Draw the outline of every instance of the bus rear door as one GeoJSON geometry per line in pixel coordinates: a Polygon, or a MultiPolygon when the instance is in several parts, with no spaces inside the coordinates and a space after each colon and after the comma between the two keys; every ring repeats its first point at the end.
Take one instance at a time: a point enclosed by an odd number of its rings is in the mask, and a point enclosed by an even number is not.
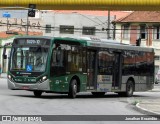
{"type": "Polygon", "coordinates": [[[88,50],[87,55],[87,70],[88,76],[87,89],[89,90],[93,90],[96,88],[96,84],[97,82],[96,83],[97,78],[96,74],[97,76],[97,58],[96,60],[97,56],[97,51],[95,50],[88,50]]]}
{"type": "Polygon", "coordinates": [[[122,56],[120,52],[114,52],[114,58],[113,73],[113,77],[112,88],[113,90],[117,90],[121,89],[122,77],[122,56]]]}

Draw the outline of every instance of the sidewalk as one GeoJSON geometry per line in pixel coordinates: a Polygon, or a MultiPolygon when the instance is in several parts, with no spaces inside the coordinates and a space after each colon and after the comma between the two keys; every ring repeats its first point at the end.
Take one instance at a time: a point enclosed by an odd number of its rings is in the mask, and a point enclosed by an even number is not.
{"type": "Polygon", "coordinates": [[[7,73],[2,73],[1,76],[1,78],[7,78],[7,73]]]}
{"type": "MultiPolygon", "coordinates": [[[[142,101],[136,104],[137,109],[141,111],[141,112],[145,112],[152,115],[160,115],[160,99],[156,99],[152,100],[154,99],[150,99],[146,100],[148,99],[143,99],[142,101]]],[[[150,91],[152,92],[159,92],[160,94],[160,88],[155,88],[150,91]]]]}
{"type": "Polygon", "coordinates": [[[140,111],[148,113],[152,115],[160,115],[160,99],[156,100],[148,101],[150,100],[144,100],[139,103],[136,104],[136,106],[140,111]]]}

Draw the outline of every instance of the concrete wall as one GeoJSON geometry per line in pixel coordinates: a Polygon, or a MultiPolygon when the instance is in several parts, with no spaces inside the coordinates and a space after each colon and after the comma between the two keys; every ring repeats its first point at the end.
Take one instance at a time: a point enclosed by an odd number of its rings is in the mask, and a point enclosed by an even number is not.
{"type": "MultiPolygon", "coordinates": [[[[102,31],[102,28],[106,29],[108,25],[108,17],[104,16],[103,16],[85,15],[77,13],[60,13],[48,12],[49,11],[41,13],[42,20],[44,21],[44,25],[49,24],[52,26],[50,27],[54,27],[51,32],[52,33],[45,33],[45,30],[43,30],[43,34],[46,36],[77,36],[88,37],[88,35],[82,35],[82,30],[83,26],[92,27],[96,27],[96,31],[95,35],[90,35],[93,36],[103,38],[107,38],[107,32],[106,30],[102,31]],[[74,34],[60,34],[59,31],[59,26],[61,25],[65,25],[74,26],[74,34]]],[[[113,37],[113,30],[110,31],[110,36],[113,37]]],[[[112,25],[109,27],[113,29],[113,26],[112,25]]],[[[111,21],[115,18],[111,17],[111,21]]]]}

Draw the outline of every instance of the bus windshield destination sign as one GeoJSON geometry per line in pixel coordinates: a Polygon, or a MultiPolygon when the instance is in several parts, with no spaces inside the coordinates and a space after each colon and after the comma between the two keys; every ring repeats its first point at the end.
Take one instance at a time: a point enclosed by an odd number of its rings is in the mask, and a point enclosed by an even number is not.
{"type": "Polygon", "coordinates": [[[45,39],[19,39],[15,40],[13,44],[16,45],[50,45],[50,44],[49,40],[45,39]]]}
{"type": "Polygon", "coordinates": [[[36,40],[30,39],[32,40],[28,39],[26,41],[27,44],[38,44],[38,45],[42,42],[40,40],[36,40]]]}

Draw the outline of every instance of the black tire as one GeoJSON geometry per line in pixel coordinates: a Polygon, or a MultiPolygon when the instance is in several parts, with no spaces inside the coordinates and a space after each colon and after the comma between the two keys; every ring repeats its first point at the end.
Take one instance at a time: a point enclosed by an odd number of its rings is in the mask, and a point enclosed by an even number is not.
{"type": "Polygon", "coordinates": [[[130,97],[133,96],[134,88],[134,84],[132,80],[128,80],[126,86],[126,90],[125,95],[126,97],[130,97]]]}
{"type": "Polygon", "coordinates": [[[97,97],[101,97],[105,95],[105,92],[92,92],[92,96],[93,95],[97,97]]]}
{"type": "Polygon", "coordinates": [[[157,79],[155,79],[155,84],[158,84],[157,79]]]}
{"type": "Polygon", "coordinates": [[[71,98],[76,98],[77,90],[77,80],[76,79],[72,79],[69,87],[69,91],[68,96],[71,98]]]}
{"type": "Polygon", "coordinates": [[[42,91],[33,91],[35,97],[41,97],[42,93],[42,91]]]}
{"type": "Polygon", "coordinates": [[[158,81],[156,79],[155,84],[158,84],[158,81]]]}

